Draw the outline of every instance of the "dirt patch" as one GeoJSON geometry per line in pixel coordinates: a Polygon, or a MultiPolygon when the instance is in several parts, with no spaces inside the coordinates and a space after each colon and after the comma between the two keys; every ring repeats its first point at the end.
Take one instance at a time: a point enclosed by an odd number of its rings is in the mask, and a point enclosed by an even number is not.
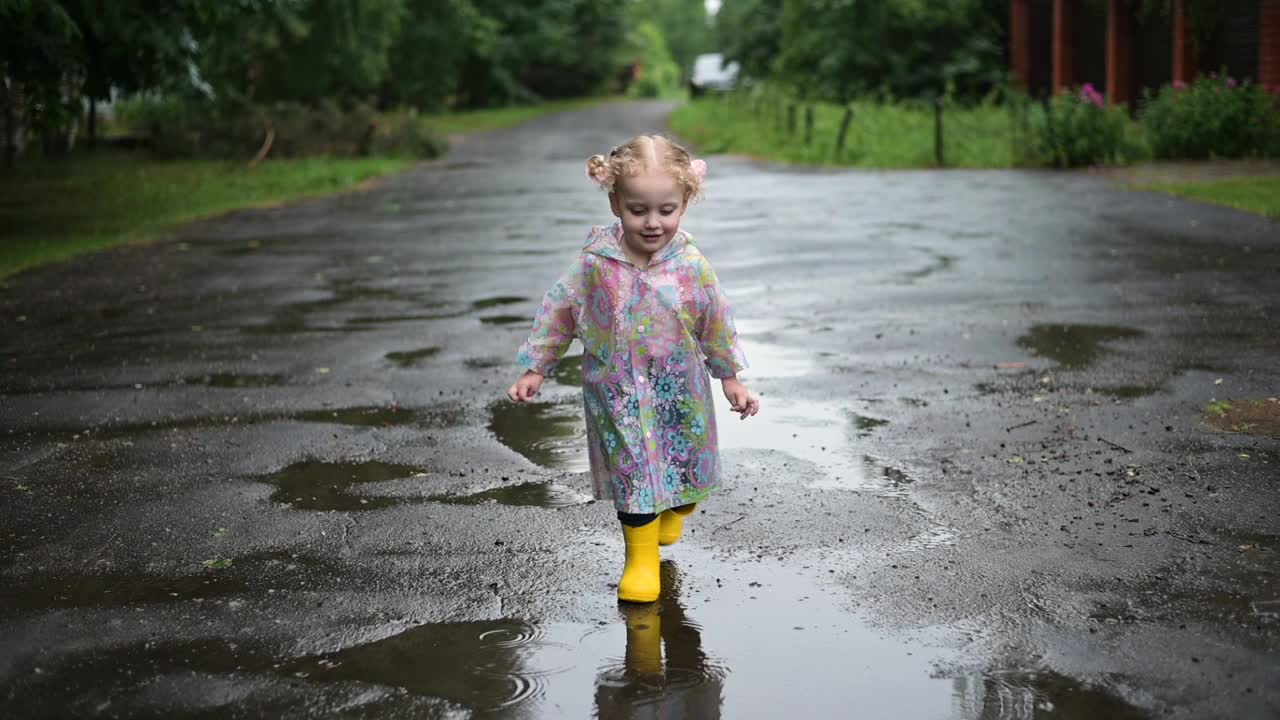
{"type": "Polygon", "coordinates": [[[1211,402],[1203,408],[1203,419],[1206,424],[1221,431],[1280,438],[1280,398],[1270,397],[1263,399],[1239,399],[1211,402]]]}

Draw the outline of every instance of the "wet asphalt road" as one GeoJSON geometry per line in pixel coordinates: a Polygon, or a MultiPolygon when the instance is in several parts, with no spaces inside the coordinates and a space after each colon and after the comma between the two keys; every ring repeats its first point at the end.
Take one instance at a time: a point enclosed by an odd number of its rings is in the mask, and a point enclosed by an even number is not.
{"type": "Polygon", "coordinates": [[[685,216],[733,301],[763,412],[745,423],[720,410],[728,488],[690,520],[688,536],[664,554],[664,597],[654,608],[620,610],[613,597],[622,544],[610,507],[590,502],[573,365],[544,388],[542,403],[517,409],[499,399],[515,374],[511,359],[542,293],[572,258],[591,223],[609,221],[606,201],[582,176],[585,156],[662,124],[668,105],[639,103],[580,111],[466,141],[449,156],[365,192],[203,221],[164,243],[113,251],[9,278],[0,294],[0,634],[0,713],[7,717],[645,717],[1104,718],[1270,718],[1280,714],[1279,440],[1212,429],[1200,417],[1206,402],[1280,395],[1280,226],[1238,212],[1125,191],[1091,175],[1021,172],[818,172],[713,157],[706,200],[685,216]]]}

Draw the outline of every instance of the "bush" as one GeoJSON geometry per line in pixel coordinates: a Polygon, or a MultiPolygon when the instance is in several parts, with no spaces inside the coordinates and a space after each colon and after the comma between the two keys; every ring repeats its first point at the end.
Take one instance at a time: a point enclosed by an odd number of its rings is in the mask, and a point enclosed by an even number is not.
{"type": "Polygon", "coordinates": [[[1129,136],[1130,121],[1124,107],[1108,107],[1099,93],[1088,83],[1076,90],[1062,93],[1051,99],[1044,111],[1033,115],[1032,128],[1036,153],[1048,164],[1058,167],[1077,167],[1086,165],[1130,162],[1142,153],[1139,147],[1129,136]]]}
{"type": "Polygon", "coordinates": [[[1280,155],[1280,92],[1271,92],[1247,82],[1237,83],[1232,77],[1212,75],[1199,77],[1189,85],[1178,83],[1161,88],[1158,93],[1145,93],[1141,119],[1156,157],[1163,159],[1233,158],[1280,155]]]}
{"type": "Polygon", "coordinates": [[[169,157],[205,157],[250,158],[262,147],[269,127],[274,131],[270,152],[271,157],[296,157],[313,155],[360,156],[375,154],[398,154],[416,157],[436,157],[444,151],[446,144],[427,129],[420,118],[413,114],[382,115],[363,103],[345,110],[332,100],[325,100],[314,106],[285,102],[262,106],[223,104],[167,99],[134,99],[117,107],[117,121],[135,133],[148,137],[152,148],[159,155],[169,157]]]}

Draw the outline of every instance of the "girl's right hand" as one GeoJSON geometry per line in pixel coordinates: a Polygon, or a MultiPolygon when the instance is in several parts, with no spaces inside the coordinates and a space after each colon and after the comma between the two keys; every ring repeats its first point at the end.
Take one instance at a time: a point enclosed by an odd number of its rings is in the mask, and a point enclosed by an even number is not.
{"type": "Polygon", "coordinates": [[[529,402],[538,391],[543,381],[544,376],[530,370],[524,373],[508,390],[507,395],[512,401],[520,403],[529,402]]]}

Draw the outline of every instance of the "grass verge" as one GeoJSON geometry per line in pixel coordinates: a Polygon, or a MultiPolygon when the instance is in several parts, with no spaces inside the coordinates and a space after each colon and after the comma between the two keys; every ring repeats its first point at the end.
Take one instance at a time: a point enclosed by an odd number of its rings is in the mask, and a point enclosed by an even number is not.
{"type": "MultiPolygon", "coordinates": [[[[906,104],[856,103],[843,150],[837,151],[836,142],[845,107],[813,102],[814,120],[810,142],[805,141],[804,106],[796,105],[795,131],[790,132],[786,105],[772,100],[733,95],[695,100],[677,109],[668,120],[672,131],[704,153],[733,153],[786,163],[892,169],[936,167],[934,110],[926,106],[906,104]]],[[[1013,124],[1007,108],[985,107],[943,109],[943,134],[944,166],[968,168],[1006,168],[1014,165],[1013,124]]]]}
{"type": "Polygon", "coordinates": [[[0,176],[0,278],[33,266],[124,243],[152,239],[176,224],[238,208],[266,205],[342,190],[409,166],[414,161],[408,157],[338,158],[315,157],[267,160],[251,170],[244,164],[201,160],[161,161],[140,153],[102,152],[74,156],[57,161],[29,161],[0,176]]]}
{"type": "Polygon", "coordinates": [[[1135,189],[1161,192],[1199,201],[1222,205],[1262,215],[1270,219],[1280,221],[1280,176],[1251,176],[1208,181],[1178,182],[1161,182],[1137,185],[1135,189]]]}
{"type": "Polygon", "coordinates": [[[443,134],[456,134],[499,129],[514,126],[542,116],[558,112],[580,109],[621,100],[621,97],[594,97],[549,101],[538,104],[479,110],[471,110],[423,116],[424,124],[431,131],[443,134]]]}

